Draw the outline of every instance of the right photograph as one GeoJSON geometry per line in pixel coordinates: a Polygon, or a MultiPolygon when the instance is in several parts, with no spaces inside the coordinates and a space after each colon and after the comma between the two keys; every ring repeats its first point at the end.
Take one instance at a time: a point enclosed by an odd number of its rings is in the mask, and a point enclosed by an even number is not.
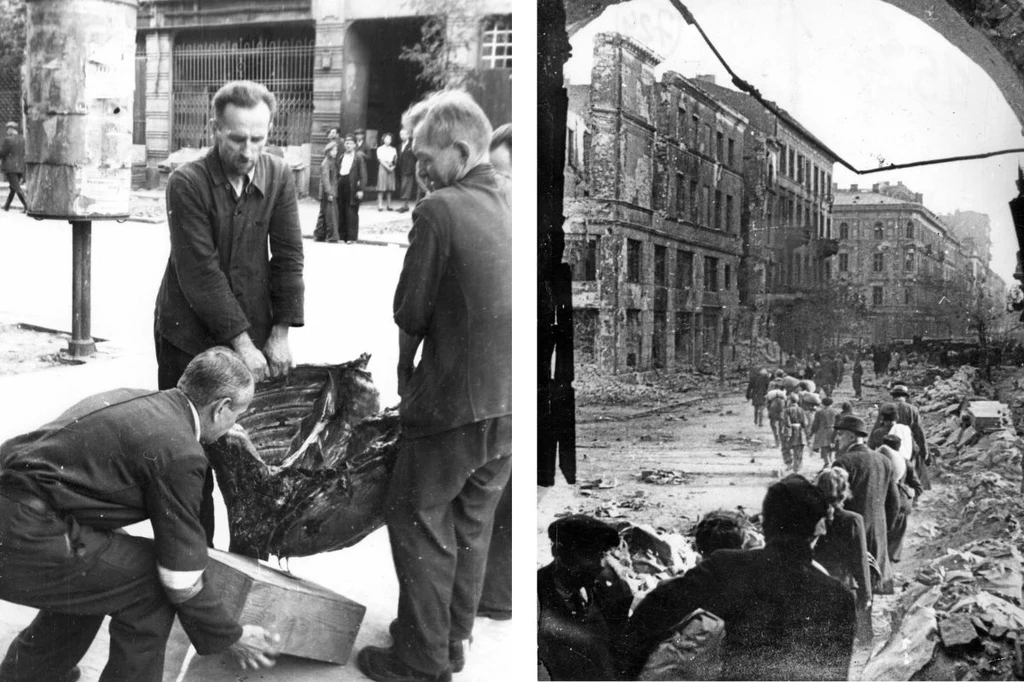
{"type": "Polygon", "coordinates": [[[537,680],[891,680],[1024,679],[1024,531],[1024,273],[1020,255],[1024,226],[1024,10],[1019,0],[538,0],[538,261],[537,680]]]}

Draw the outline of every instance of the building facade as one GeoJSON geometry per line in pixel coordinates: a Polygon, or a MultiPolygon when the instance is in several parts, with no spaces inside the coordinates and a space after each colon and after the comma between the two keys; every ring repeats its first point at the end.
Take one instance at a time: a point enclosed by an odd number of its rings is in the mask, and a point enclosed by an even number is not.
{"type": "Polygon", "coordinates": [[[593,360],[601,372],[620,372],[683,368],[721,355],[732,334],[738,303],[738,277],[742,247],[741,226],[745,117],[696,88],[693,83],[670,71],[657,83],[653,70],[659,59],[644,47],[618,34],[597,35],[591,86],[570,86],[566,171],[566,259],[573,271],[573,304],[577,358],[593,360]]]}
{"type": "Polygon", "coordinates": [[[788,323],[794,316],[794,309],[803,299],[829,281],[836,248],[832,226],[831,202],[832,172],[838,157],[787,113],[776,114],[749,95],[717,85],[712,77],[698,76],[695,85],[749,119],[744,142],[743,259],[740,302],[749,312],[744,325],[751,336],[767,336],[789,351],[802,351],[807,339],[806,330],[788,323]]]}
{"type": "MultiPolygon", "coordinates": [[[[319,187],[319,165],[328,130],[337,126],[345,133],[363,127],[371,147],[384,132],[392,132],[397,143],[401,113],[432,87],[418,79],[422,67],[401,57],[402,51],[420,41],[423,26],[432,13],[432,4],[426,0],[381,0],[371,3],[354,0],[286,0],[265,5],[237,0],[140,0],[138,15],[135,144],[144,145],[146,161],[154,166],[179,148],[209,145],[207,125],[213,93],[226,81],[243,78],[261,81],[277,96],[279,106],[269,142],[304,160],[312,170],[308,187],[319,187]]],[[[481,0],[464,3],[464,11],[453,13],[461,5],[454,3],[446,20],[452,63],[473,73],[471,91],[496,125],[511,121],[511,0],[481,0]]]]}
{"type": "Polygon", "coordinates": [[[894,185],[887,182],[874,184],[869,191],[853,184],[849,189],[834,188],[833,219],[837,227],[839,246],[834,275],[836,280],[849,283],[862,292],[867,308],[867,321],[860,342],[882,343],[915,338],[960,338],[968,335],[973,297],[977,295],[976,280],[966,274],[971,267],[989,268],[987,262],[982,265],[977,255],[965,250],[953,230],[923,204],[922,194],[913,192],[901,182],[894,185]]]}

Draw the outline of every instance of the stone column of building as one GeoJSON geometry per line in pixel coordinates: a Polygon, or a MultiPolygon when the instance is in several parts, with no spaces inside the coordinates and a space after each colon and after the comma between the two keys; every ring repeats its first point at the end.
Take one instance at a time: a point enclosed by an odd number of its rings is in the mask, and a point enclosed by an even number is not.
{"type": "Polygon", "coordinates": [[[166,159],[170,152],[171,104],[170,92],[173,75],[171,69],[171,52],[173,41],[171,33],[148,33],[146,37],[146,141],[147,163],[154,164],[166,159]]]}
{"type": "Polygon", "coordinates": [[[316,53],[313,76],[313,119],[311,135],[311,154],[310,193],[319,198],[320,176],[320,165],[323,159],[323,150],[327,140],[327,134],[330,128],[339,126],[341,118],[342,100],[343,48],[347,24],[334,16],[316,20],[316,53]]]}

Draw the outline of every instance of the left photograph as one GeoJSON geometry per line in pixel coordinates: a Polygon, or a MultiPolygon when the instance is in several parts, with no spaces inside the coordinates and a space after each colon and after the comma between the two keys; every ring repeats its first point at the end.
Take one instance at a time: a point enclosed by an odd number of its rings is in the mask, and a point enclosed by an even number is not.
{"type": "Polygon", "coordinates": [[[510,680],[514,664],[511,558],[512,340],[512,3],[508,0],[304,0],[258,7],[235,0],[0,0],[0,195],[6,197],[0,222],[0,563],[0,681],[177,682],[245,680],[510,680]]]}

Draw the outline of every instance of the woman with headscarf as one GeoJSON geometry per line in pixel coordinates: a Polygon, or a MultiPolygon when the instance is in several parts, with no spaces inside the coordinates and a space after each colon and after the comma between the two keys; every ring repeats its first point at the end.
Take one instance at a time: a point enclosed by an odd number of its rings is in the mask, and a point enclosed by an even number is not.
{"type": "Polygon", "coordinates": [[[850,494],[848,473],[844,469],[831,467],[819,472],[815,483],[830,505],[826,518],[826,534],[819,539],[814,548],[814,560],[820,564],[855,595],[858,618],[858,632],[860,637],[870,639],[872,595],[869,555],[867,547],[863,516],[843,508],[850,494]]]}

